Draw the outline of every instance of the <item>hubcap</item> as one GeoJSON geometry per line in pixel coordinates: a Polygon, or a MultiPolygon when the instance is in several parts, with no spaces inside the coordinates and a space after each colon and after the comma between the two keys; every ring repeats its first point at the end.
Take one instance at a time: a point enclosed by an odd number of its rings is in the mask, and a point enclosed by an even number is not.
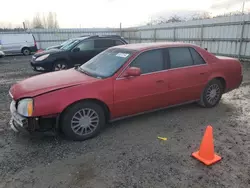
{"type": "Polygon", "coordinates": [[[57,65],[56,63],[55,70],[56,71],[62,70],[66,69],[66,66],[67,65],[63,64],[58,63],[57,65]]]}
{"type": "Polygon", "coordinates": [[[75,113],[71,120],[71,127],[74,133],[75,133],[81,136],[87,135],[93,132],[97,127],[99,123],[99,117],[96,111],[92,109],[86,108],[80,110],[75,113]]]}
{"type": "Polygon", "coordinates": [[[24,50],[24,54],[27,55],[29,55],[29,50],[24,50]]]}
{"type": "Polygon", "coordinates": [[[207,101],[212,105],[216,104],[216,102],[218,102],[220,95],[220,89],[218,85],[216,84],[214,84],[210,86],[207,91],[206,96],[207,101]]]}

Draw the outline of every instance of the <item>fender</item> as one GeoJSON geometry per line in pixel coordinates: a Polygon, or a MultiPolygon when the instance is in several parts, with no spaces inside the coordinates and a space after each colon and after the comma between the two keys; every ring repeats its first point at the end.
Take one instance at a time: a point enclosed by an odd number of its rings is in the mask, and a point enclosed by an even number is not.
{"type": "Polygon", "coordinates": [[[78,101],[80,101],[86,99],[95,99],[100,101],[107,105],[111,112],[113,108],[113,95],[109,95],[113,92],[113,85],[111,81],[110,83],[110,79],[104,79],[106,80],[101,80],[98,82],[93,82],[86,85],[85,84],[81,85],[77,85],[70,87],[43,94],[34,98],[34,109],[33,116],[37,117],[40,116],[44,116],[52,114],[59,114],[66,108],[70,105],[78,101]],[[97,88],[99,88],[97,93],[96,87],[97,88]]]}

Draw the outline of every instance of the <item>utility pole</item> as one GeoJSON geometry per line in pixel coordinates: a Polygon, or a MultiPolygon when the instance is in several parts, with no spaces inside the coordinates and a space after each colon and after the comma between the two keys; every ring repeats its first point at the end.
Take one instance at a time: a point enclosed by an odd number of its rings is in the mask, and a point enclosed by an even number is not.
{"type": "Polygon", "coordinates": [[[242,14],[244,14],[245,1],[243,1],[242,10],[242,14]]]}
{"type": "Polygon", "coordinates": [[[120,21],[120,36],[122,36],[122,23],[120,21]]]}
{"type": "Polygon", "coordinates": [[[23,23],[23,27],[25,31],[26,30],[26,26],[24,21],[23,23]]]}

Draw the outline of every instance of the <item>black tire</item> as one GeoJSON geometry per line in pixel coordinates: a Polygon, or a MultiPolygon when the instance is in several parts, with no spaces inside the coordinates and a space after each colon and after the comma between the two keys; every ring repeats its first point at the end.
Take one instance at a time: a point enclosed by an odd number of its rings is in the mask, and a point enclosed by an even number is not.
{"type": "Polygon", "coordinates": [[[68,65],[66,61],[62,60],[57,60],[59,61],[56,61],[53,65],[52,71],[57,71],[64,70],[68,69],[68,65]]]}
{"type": "Polygon", "coordinates": [[[23,48],[22,51],[23,55],[27,56],[31,54],[31,50],[28,48],[23,48]]]}
{"type": "Polygon", "coordinates": [[[201,96],[199,104],[203,107],[210,108],[215,107],[219,102],[222,96],[223,92],[224,89],[222,84],[220,80],[214,79],[215,80],[211,80],[206,86],[201,96]],[[214,96],[212,95],[211,95],[211,89],[214,90],[216,90],[216,93],[214,98],[210,96],[214,96]]]}
{"type": "Polygon", "coordinates": [[[80,102],[75,104],[68,109],[64,112],[60,121],[62,131],[68,139],[78,141],[82,141],[93,137],[99,134],[102,128],[105,124],[106,123],[105,118],[105,114],[103,108],[99,105],[93,102],[87,101],[85,102],[80,102]],[[91,131],[90,127],[86,128],[84,125],[86,124],[80,124],[82,125],[80,129],[79,128],[80,126],[78,125],[75,131],[73,130],[72,126],[75,127],[74,123],[76,122],[72,120],[77,120],[73,117],[80,117],[75,115],[79,113],[79,110],[81,114],[84,112],[80,111],[84,109],[86,110],[90,109],[94,111],[95,111],[98,116],[99,120],[95,128],[91,127],[92,128],[93,128],[92,132],[88,132],[91,131]],[[84,135],[77,134],[78,129],[80,133],[87,131],[84,135]]]}

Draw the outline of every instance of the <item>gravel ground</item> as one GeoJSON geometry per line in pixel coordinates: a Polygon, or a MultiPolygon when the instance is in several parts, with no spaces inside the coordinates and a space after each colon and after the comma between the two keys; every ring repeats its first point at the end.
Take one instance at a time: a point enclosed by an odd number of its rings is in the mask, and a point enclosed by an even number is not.
{"type": "Polygon", "coordinates": [[[224,95],[220,104],[212,109],[203,109],[194,104],[174,108],[132,118],[110,124],[98,137],[82,142],[72,142],[64,140],[60,137],[46,135],[39,137],[30,137],[14,133],[9,129],[8,122],[10,117],[9,108],[10,99],[8,95],[8,90],[13,83],[36,74],[29,66],[29,57],[15,56],[0,59],[0,187],[11,187],[26,188],[33,187],[44,188],[48,187],[53,188],[83,187],[92,188],[119,187],[123,188],[150,187],[158,188],[167,187],[194,187],[200,188],[210,187],[243,188],[250,187],[250,102],[250,64],[244,62],[244,84],[238,89],[224,95]],[[210,124],[214,127],[214,133],[215,151],[224,158],[215,165],[207,167],[189,155],[198,149],[205,127],[210,124]],[[168,137],[167,141],[158,141],[157,136],[168,137]]]}

